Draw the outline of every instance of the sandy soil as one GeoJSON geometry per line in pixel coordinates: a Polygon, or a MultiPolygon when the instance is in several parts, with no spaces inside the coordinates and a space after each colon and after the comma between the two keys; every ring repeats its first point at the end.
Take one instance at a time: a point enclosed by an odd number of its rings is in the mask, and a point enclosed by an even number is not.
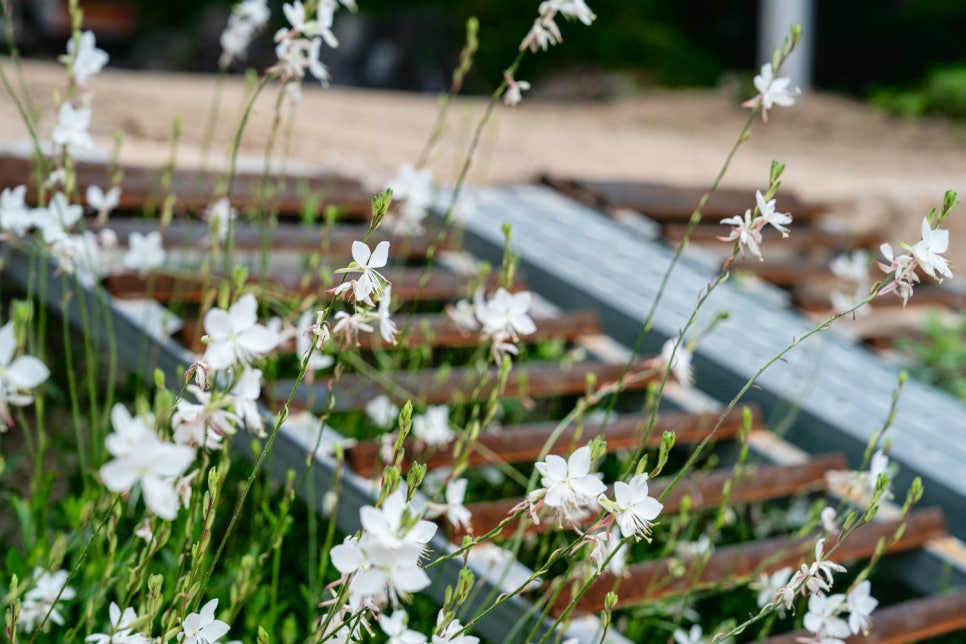
{"type": "MultiPolygon", "coordinates": [[[[825,203],[831,213],[854,227],[880,229],[894,239],[916,242],[920,218],[939,203],[947,187],[966,195],[966,128],[940,120],[909,121],[892,118],[848,99],[812,93],[791,108],[773,110],[767,124],[758,123],[735,159],[725,185],[759,187],[765,184],[772,158],[787,164],[784,184],[805,199],[825,203]]],[[[556,102],[527,99],[517,108],[497,108],[469,176],[471,183],[528,181],[540,171],[588,177],[654,180],[705,187],[713,179],[748,115],[739,106],[741,98],[726,91],[648,92],[608,102],[556,102]]],[[[348,172],[377,187],[394,174],[399,164],[417,158],[438,112],[436,97],[385,92],[318,88],[307,83],[289,147],[290,159],[348,172]]],[[[215,77],[107,70],[94,80],[92,131],[101,150],[110,151],[116,129],[124,133],[123,160],[159,163],[168,160],[173,119],[180,114],[183,129],[177,155],[181,164],[197,164],[216,85],[215,77]]],[[[466,98],[452,108],[446,138],[437,149],[431,165],[441,181],[452,181],[485,102],[466,98]]],[[[41,136],[50,136],[55,92],[64,82],[63,68],[55,64],[28,62],[23,74],[34,107],[43,111],[41,136]]],[[[251,164],[262,158],[271,127],[278,88],[270,84],[257,101],[242,144],[243,153],[251,164]]],[[[226,81],[216,121],[213,150],[226,152],[237,123],[246,86],[240,78],[226,81]]],[[[0,98],[0,147],[25,147],[28,136],[7,93],[0,98]]],[[[950,253],[955,264],[966,267],[966,208],[948,222],[953,232],[950,253]]]]}

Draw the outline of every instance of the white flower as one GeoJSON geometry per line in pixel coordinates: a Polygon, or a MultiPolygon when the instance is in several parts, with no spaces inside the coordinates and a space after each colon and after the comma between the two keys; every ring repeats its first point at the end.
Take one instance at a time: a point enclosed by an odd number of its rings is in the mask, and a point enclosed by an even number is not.
{"type": "Polygon", "coordinates": [[[691,627],[690,631],[685,631],[681,629],[676,629],[673,634],[674,641],[678,644],[703,644],[704,641],[702,628],[697,623],[691,627]]]}
{"type": "Polygon", "coordinates": [[[808,611],[804,617],[803,624],[806,630],[822,638],[841,638],[848,637],[852,632],[848,623],[837,615],[845,608],[846,602],[845,595],[841,594],[826,596],[819,592],[811,595],[808,602],[808,611]]]}
{"type": "Polygon", "coordinates": [[[904,308],[913,292],[913,284],[919,283],[920,279],[915,269],[917,263],[913,256],[906,254],[895,256],[890,244],[884,242],[879,249],[890,264],[877,263],[878,267],[887,274],[892,274],[893,279],[887,286],[879,291],[880,296],[894,290],[903,301],[904,308]]]}
{"type": "Polygon", "coordinates": [[[337,48],[339,45],[338,41],[332,31],[332,27],[334,22],[334,14],[339,5],[335,0],[319,0],[317,11],[316,21],[318,34],[330,48],[337,48]]]}
{"type": "Polygon", "coordinates": [[[322,328],[324,333],[328,333],[328,326],[319,326],[317,321],[316,325],[312,325],[313,312],[305,311],[300,317],[297,323],[299,332],[296,337],[296,351],[302,360],[315,343],[315,349],[310,356],[307,368],[309,372],[325,369],[334,364],[334,358],[330,355],[326,354],[321,351],[324,341],[321,334],[317,334],[316,330],[322,328]]]}
{"type": "Polygon", "coordinates": [[[406,490],[402,486],[386,497],[381,507],[363,506],[360,510],[360,519],[364,530],[388,548],[398,548],[406,546],[413,546],[421,552],[437,530],[436,525],[429,521],[417,519],[415,511],[406,499],[406,490]]]}
{"type": "Polygon", "coordinates": [[[234,6],[226,27],[221,36],[220,41],[223,51],[219,64],[223,68],[227,67],[233,59],[242,57],[254,35],[262,29],[270,17],[270,11],[266,5],[266,0],[244,0],[234,6]]]}
{"type": "Polygon", "coordinates": [[[217,200],[208,207],[206,211],[206,217],[213,235],[222,243],[227,239],[229,229],[237,218],[239,212],[231,206],[227,196],[217,200]]]}
{"type": "Polygon", "coordinates": [[[301,33],[305,35],[312,36],[317,34],[317,24],[313,21],[306,20],[306,12],[301,0],[296,0],[292,3],[287,3],[283,4],[283,12],[286,18],[292,26],[292,30],[301,33]]]}
{"type": "Polygon", "coordinates": [[[57,607],[59,601],[68,601],[76,598],[76,590],[66,585],[69,576],[67,570],[59,570],[51,574],[38,567],[33,570],[34,586],[26,592],[21,603],[21,609],[19,626],[23,631],[28,633],[34,631],[44,619],[48,619],[43,630],[48,630],[50,622],[60,625],[64,625],[64,619],[57,607]]]}
{"type": "Polygon", "coordinates": [[[442,609],[438,614],[436,629],[432,637],[432,644],[478,644],[479,640],[477,637],[469,635],[458,635],[464,628],[460,623],[458,619],[453,619],[444,625],[446,618],[445,612],[442,609]]]}
{"type": "Polygon", "coordinates": [[[221,392],[207,392],[196,385],[188,385],[185,389],[195,397],[198,402],[193,403],[182,397],[177,401],[176,410],[172,418],[172,426],[174,430],[174,440],[177,444],[195,447],[203,446],[209,449],[215,449],[220,445],[222,437],[226,435],[234,435],[236,426],[242,422],[238,416],[227,409],[234,404],[234,395],[221,392]]]}
{"type": "Polygon", "coordinates": [[[182,625],[181,644],[216,644],[230,629],[229,625],[222,621],[215,619],[215,612],[218,602],[217,598],[210,601],[202,607],[200,613],[192,613],[186,616],[182,625]]]}
{"type": "Polygon", "coordinates": [[[33,402],[34,396],[27,392],[37,387],[48,379],[50,371],[37,357],[23,355],[13,359],[17,346],[17,342],[13,322],[9,320],[0,330],[0,433],[14,422],[8,406],[24,406],[33,402]]]}
{"type": "Polygon", "coordinates": [[[609,535],[602,533],[591,537],[594,546],[588,558],[598,572],[605,569],[616,576],[622,575],[626,568],[627,547],[625,548],[623,539],[618,531],[611,531],[609,535]],[[606,561],[606,568],[604,566],[606,561]]]}
{"type": "Polygon", "coordinates": [[[675,379],[682,385],[689,388],[693,383],[693,375],[691,366],[693,354],[691,350],[684,346],[678,347],[676,350],[677,342],[677,338],[669,338],[662,346],[660,358],[661,364],[666,366],[671,364],[671,372],[675,379]]]}
{"type": "Polygon", "coordinates": [[[746,247],[756,256],[761,260],[763,260],[759,246],[762,242],[761,233],[761,227],[753,217],[751,209],[747,209],[743,218],[739,215],[730,218],[722,219],[720,223],[733,226],[731,231],[727,237],[716,237],[722,241],[733,241],[737,240],[742,257],[744,257],[746,247]]]}
{"type": "Polygon", "coordinates": [[[764,572],[752,586],[759,591],[757,597],[757,604],[760,609],[773,603],[782,590],[788,583],[794,570],[790,567],[784,567],[769,575],[764,572]]]}
{"type": "Polygon", "coordinates": [[[91,31],[85,31],[80,35],[79,44],[75,54],[75,38],[70,38],[67,43],[67,56],[61,59],[70,64],[72,76],[78,85],[84,86],[92,75],[96,75],[106,64],[109,58],[107,53],[96,47],[95,34],[91,31]]]}
{"type": "Polygon", "coordinates": [[[858,634],[860,631],[867,635],[871,624],[870,615],[878,605],[878,601],[870,595],[871,585],[869,581],[865,580],[854,587],[847,593],[846,602],[849,613],[848,623],[853,634],[858,634]]]}
{"type": "Polygon", "coordinates": [[[405,488],[400,488],[385,498],[381,508],[366,506],[360,509],[360,518],[363,528],[362,537],[349,536],[331,551],[331,562],[343,575],[349,586],[349,604],[354,610],[364,606],[379,607],[390,601],[396,606],[400,598],[424,589],[430,584],[429,578],[418,564],[427,544],[436,532],[436,524],[420,519],[406,499],[405,488]]]}
{"type": "Polygon", "coordinates": [[[475,303],[475,313],[482,326],[482,332],[487,335],[495,335],[499,333],[504,333],[515,341],[520,334],[527,335],[536,332],[536,326],[528,314],[531,298],[531,292],[524,291],[513,294],[501,287],[497,290],[488,302],[484,302],[481,289],[477,291],[474,297],[475,303]]]}
{"type": "Polygon", "coordinates": [[[409,163],[405,163],[400,166],[395,177],[389,181],[388,186],[392,191],[394,201],[404,201],[399,209],[400,217],[393,222],[393,229],[406,234],[417,234],[423,232],[422,223],[434,200],[433,181],[432,172],[427,168],[417,169],[409,163]]]}
{"type": "Polygon", "coordinates": [[[207,312],[204,319],[204,327],[207,334],[203,340],[209,344],[203,359],[212,370],[226,369],[236,364],[249,364],[252,360],[263,356],[274,349],[278,342],[278,335],[257,322],[257,301],[254,295],[249,293],[242,296],[226,311],[215,307],[207,312]]]}
{"type": "Polygon", "coordinates": [[[823,530],[829,534],[836,534],[838,531],[838,527],[836,523],[836,516],[837,516],[835,508],[827,506],[820,512],[820,520],[823,530]]]}
{"type": "Polygon", "coordinates": [[[412,433],[418,439],[423,441],[428,445],[443,445],[454,438],[454,434],[449,425],[449,411],[446,405],[429,406],[424,414],[416,415],[412,422],[412,433]]]}
{"type": "Polygon", "coordinates": [[[41,230],[46,243],[52,243],[66,237],[66,232],[83,217],[83,207],[70,204],[66,196],[61,192],[56,192],[52,196],[46,208],[38,208],[33,211],[35,225],[41,230]]]}
{"type": "Polygon", "coordinates": [[[762,119],[767,122],[767,113],[774,105],[787,106],[793,105],[796,99],[796,95],[801,93],[798,88],[789,89],[790,79],[783,77],[775,78],[772,63],[765,63],[761,68],[760,74],[754,77],[754,84],[759,94],[742,105],[746,107],[752,107],[762,104],[762,119]]]}
{"type": "Polygon", "coordinates": [[[391,616],[386,613],[382,613],[379,617],[378,622],[380,627],[388,638],[387,644],[421,644],[427,641],[427,637],[423,634],[412,630],[407,627],[408,620],[408,616],[405,610],[399,610],[395,611],[391,616]]]}
{"type": "Polygon", "coordinates": [[[98,185],[91,185],[87,187],[86,196],[88,206],[97,211],[98,219],[105,220],[112,210],[114,210],[119,204],[121,189],[119,186],[113,186],[105,193],[98,185]]]}
{"type": "Polygon", "coordinates": [[[57,146],[64,146],[70,155],[77,155],[93,148],[94,144],[88,130],[91,117],[91,109],[84,107],[75,109],[70,103],[66,102],[59,107],[57,122],[52,134],[52,141],[57,146]]]}
{"type": "Polygon", "coordinates": [[[923,218],[921,226],[922,239],[912,247],[912,253],[925,273],[931,277],[941,282],[944,277],[952,278],[947,260],[940,255],[948,250],[949,238],[949,230],[937,229],[933,230],[929,224],[928,218],[923,218]]]}
{"type": "Polygon", "coordinates": [[[792,223],[792,216],[786,213],[779,213],[775,211],[776,205],[776,200],[772,199],[766,202],[760,191],[756,191],[756,200],[760,216],[764,219],[766,223],[771,225],[775,228],[780,231],[783,237],[788,237],[789,232],[785,225],[792,223]]]}
{"type": "Polygon", "coordinates": [[[365,407],[365,412],[376,425],[382,428],[389,428],[394,424],[398,416],[399,411],[399,407],[392,403],[388,396],[382,394],[370,400],[365,407]]]}
{"type": "Polygon", "coordinates": [[[122,262],[127,269],[138,271],[145,271],[157,268],[164,264],[166,257],[166,253],[162,246],[162,237],[159,231],[154,230],[145,235],[137,231],[131,232],[128,242],[129,249],[123,257],[122,262]]]}
{"type": "Polygon", "coordinates": [[[389,309],[391,301],[391,285],[387,285],[379,301],[378,312],[380,335],[385,342],[389,344],[396,344],[395,334],[398,332],[396,325],[390,318],[390,313],[389,309]]]}
{"type": "Polygon", "coordinates": [[[541,484],[546,491],[543,500],[547,506],[557,509],[563,518],[569,520],[586,507],[595,507],[599,496],[605,491],[606,485],[595,475],[590,473],[591,459],[591,448],[585,445],[572,453],[567,461],[557,455],[549,454],[544,461],[536,463],[535,467],[542,476],[541,484]]]}
{"type": "MultiPolygon", "coordinates": [[[[869,293],[870,284],[869,277],[869,267],[870,257],[867,251],[860,249],[847,255],[843,254],[834,258],[830,264],[830,269],[837,278],[854,285],[851,296],[836,289],[830,293],[830,302],[835,310],[839,312],[847,311],[863,300],[869,293]]],[[[863,306],[854,312],[858,315],[867,315],[869,311],[869,306],[863,306]]]]}
{"type": "Polygon", "coordinates": [[[553,20],[545,21],[537,18],[527,35],[522,42],[520,46],[520,50],[529,48],[534,54],[538,49],[545,50],[561,41],[561,36],[559,30],[553,20]]]}
{"type": "Polygon", "coordinates": [[[246,367],[230,392],[234,397],[233,408],[239,419],[252,434],[261,437],[265,437],[264,426],[264,420],[258,409],[258,401],[261,394],[262,370],[246,367]]]}
{"type": "Polygon", "coordinates": [[[371,251],[365,243],[355,240],[352,245],[352,253],[353,261],[346,269],[340,269],[335,272],[360,272],[361,276],[354,283],[354,294],[356,301],[372,304],[370,295],[375,294],[377,298],[381,297],[383,286],[387,281],[376,269],[384,267],[388,263],[389,241],[382,241],[377,244],[375,250],[371,251]]]}
{"type": "Polygon", "coordinates": [[[21,185],[11,188],[5,188],[0,195],[0,228],[9,231],[17,236],[23,236],[32,225],[30,214],[25,202],[26,186],[21,185]]]}
{"type": "Polygon", "coordinates": [[[373,332],[373,327],[365,322],[367,317],[359,313],[349,314],[345,311],[338,311],[335,315],[336,322],[332,329],[332,334],[343,336],[345,344],[358,344],[358,335],[360,331],[373,332]]]}
{"type": "Polygon", "coordinates": [[[106,487],[112,491],[122,493],[126,492],[136,483],[140,482],[145,504],[160,518],[171,521],[178,515],[178,500],[173,483],[174,479],[183,474],[194,459],[194,450],[188,447],[164,442],[140,420],[132,419],[125,409],[121,412],[116,405],[111,414],[116,433],[106,437],[106,447],[116,458],[100,467],[100,476],[106,487]]]}
{"type": "Polygon", "coordinates": [[[461,478],[448,481],[445,491],[445,497],[446,501],[443,505],[427,501],[426,504],[429,510],[426,517],[433,518],[445,514],[450,525],[461,528],[468,533],[471,529],[470,523],[472,516],[471,512],[464,506],[464,500],[467,484],[467,479],[461,478]]]}
{"type": "Polygon", "coordinates": [[[462,331],[476,331],[480,326],[475,317],[474,306],[467,299],[461,299],[453,306],[446,306],[446,312],[451,321],[462,331]]]}
{"type": "Polygon", "coordinates": [[[799,583],[811,594],[828,591],[833,584],[833,572],[845,572],[845,567],[825,559],[823,551],[825,538],[818,540],[815,547],[815,560],[808,568],[803,563],[800,571],[796,575],[799,579],[799,583]]]}
{"type": "Polygon", "coordinates": [[[94,644],[148,644],[151,640],[138,633],[132,633],[132,624],[138,619],[135,610],[129,606],[122,612],[118,605],[112,601],[109,606],[110,630],[108,634],[92,634],[84,640],[94,644]]]}
{"type": "MultiPolygon", "coordinates": [[[[873,455],[870,461],[869,470],[867,477],[867,487],[866,491],[870,497],[874,494],[879,478],[881,474],[886,474],[888,479],[888,469],[889,459],[882,449],[878,449],[873,455]]],[[[886,498],[892,498],[892,494],[887,485],[883,495],[886,498]]]]}
{"type": "Polygon", "coordinates": [[[617,481],[614,485],[614,501],[610,501],[604,494],[600,495],[599,502],[602,507],[615,515],[616,521],[622,535],[626,538],[633,536],[638,540],[649,535],[652,524],[663,508],[662,504],[648,495],[647,474],[643,473],[633,476],[629,482],[617,481]]]}
{"type": "Polygon", "coordinates": [[[507,84],[507,88],[504,94],[503,99],[504,104],[508,106],[514,106],[520,103],[522,99],[522,91],[527,91],[531,89],[530,83],[523,80],[517,81],[505,71],[505,77],[507,84]]]}

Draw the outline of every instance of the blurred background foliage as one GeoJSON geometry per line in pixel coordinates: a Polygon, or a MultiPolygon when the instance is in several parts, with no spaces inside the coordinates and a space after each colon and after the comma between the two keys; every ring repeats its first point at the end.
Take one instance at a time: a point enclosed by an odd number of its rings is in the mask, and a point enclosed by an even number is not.
{"type": "MultiPolygon", "coordinates": [[[[568,75],[620,78],[619,87],[714,87],[738,73],[745,77],[762,63],[756,50],[758,0],[678,0],[588,0],[598,18],[592,29],[579,24],[561,24],[565,45],[545,54],[526,58],[519,76],[535,83],[568,75]]],[[[937,113],[966,118],[966,51],[961,42],[966,26],[966,3],[961,0],[815,0],[814,87],[867,99],[896,113],[915,116],[937,113]]],[[[436,92],[445,88],[463,41],[463,26],[470,15],[479,17],[481,45],[466,91],[486,94],[496,86],[536,14],[538,2],[514,0],[359,0],[360,12],[354,16],[342,11],[335,22],[343,47],[323,54],[339,84],[436,92]]],[[[138,12],[138,31],[132,37],[105,43],[117,64],[137,68],[213,72],[218,55],[218,38],[232,3],[228,0],[85,0],[90,3],[132,5],[138,12]]],[[[268,0],[273,12],[273,26],[254,44],[248,63],[257,68],[270,64],[274,57],[271,33],[282,24],[281,0],[268,0]]],[[[590,91],[590,95],[607,96],[613,93],[614,83],[590,91]]],[[[40,4],[67,0],[20,0],[40,4]]]]}

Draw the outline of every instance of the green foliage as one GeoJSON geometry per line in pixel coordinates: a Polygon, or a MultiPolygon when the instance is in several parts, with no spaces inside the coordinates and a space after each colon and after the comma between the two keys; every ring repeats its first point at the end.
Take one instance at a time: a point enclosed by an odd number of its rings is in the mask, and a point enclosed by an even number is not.
{"type": "Polygon", "coordinates": [[[966,400],[966,317],[961,316],[957,322],[951,324],[934,311],[926,316],[922,330],[925,337],[921,341],[902,340],[898,344],[898,348],[913,357],[917,363],[909,369],[915,377],[943,388],[961,399],[966,400]]]}

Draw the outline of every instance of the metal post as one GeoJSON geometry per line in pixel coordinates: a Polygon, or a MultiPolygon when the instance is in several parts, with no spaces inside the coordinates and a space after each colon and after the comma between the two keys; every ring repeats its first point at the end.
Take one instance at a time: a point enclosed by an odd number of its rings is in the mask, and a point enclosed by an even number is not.
{"type": "Polygon", "coordinates": [[[789,28],[793,23],[802,26],[803,35],[795,53],[790,56],[782,69],[781,76],[789,77],[793,85],[799,87],[804,91],[811,87],[812,80],[814,29],[815,25],[813,0],[760,0],[759,23],[759,65],[771,59],[772,53],[789,33],[789,28]]]}

